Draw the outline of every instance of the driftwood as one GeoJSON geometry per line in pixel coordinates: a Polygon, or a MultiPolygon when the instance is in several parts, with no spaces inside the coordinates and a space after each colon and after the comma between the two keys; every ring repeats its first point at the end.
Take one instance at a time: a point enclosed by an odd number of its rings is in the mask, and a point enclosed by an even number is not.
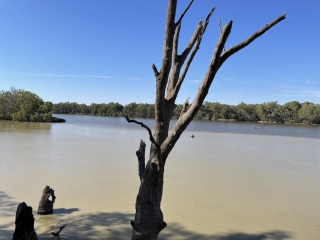
{"type": "Polygon", "coordinates": [[[56,198],[54,194],[54,190],[48,186],[46,186],[42,193],[42,195],[39,204],[38,210],[38,214],[44,215],[48,214],[52,214],[53,212],[53,205],[55,201],[56,198]],[[51,200],[50,201],[50,196],[53,199],[51,200]]]}
{"type": "Polygon", "coordinates": [[[66,225],[62,219],[61,221],[60,221],[55,225],[51,227],[52,230],[56,230],[54,231],[53,231],[50,233],[54,236],[59,236],[59,235],[62,230],[62,229],[66,227],[66,225]]]}
{"type": "Polygon", "coordinates": [[[27,206],[25,202],[23,202],[18,205],[16,213],[16,217],[15,224],[16,225],[15,230],[13,236],[13,240],[37,240],[38,238],[36,233],[34,229],[34,217],[32,213],[32,207],[28,206],[27,206]]]}

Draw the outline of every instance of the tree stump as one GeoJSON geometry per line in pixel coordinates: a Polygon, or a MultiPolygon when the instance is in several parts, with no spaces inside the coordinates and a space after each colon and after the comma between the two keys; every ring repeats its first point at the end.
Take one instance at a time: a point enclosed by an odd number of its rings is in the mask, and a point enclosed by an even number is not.
{"type": "Polygon", "coordinates": [[[13,236],[13,240],[38,240],[37,235],[34,229],[34,220],[35,220],[32,213],[32,207],[28,206],[27,206],[25,202],[23,202],[18,205],[16,213],[16,217],[15,224],[16,225],[15,230],[13,236]]]}
{"type": "Polygon", "coordinates": [[[54,194],[54,190],[48,186],[46,186],[42,193],[42,195],[39,204],[38,210],[38,214],[44,215],[48,214],[52,214],[53,212],[53,205],[55,201],[56,198],[54,194]],[[51,196],[51,201],[50,199],[51,196]]]}

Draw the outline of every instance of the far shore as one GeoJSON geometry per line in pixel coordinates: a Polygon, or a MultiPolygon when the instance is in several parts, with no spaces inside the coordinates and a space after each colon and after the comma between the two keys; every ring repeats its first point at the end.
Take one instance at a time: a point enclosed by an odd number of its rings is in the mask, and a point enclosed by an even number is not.
{"type": "MultiPolygon", "coordinates": [[[[296,125],[310,125],[317,126],[318,124],[297,123],[276,122],[260,121],[243,121],[235,119],[226,119],[220,118],[222,119],[211,120],[201,119],[203,120],[197,119],[192,120],[195,121],[217,122],[239,122],[246,122],[264,124],[277,124],[296,125]]],[[[81,113],[54,113],[52,114],[59,115],[77,115],[90,116],[109,117],[124,117],[122,116],[115,116],[101,115],[97,115],[81,113]]],[[[133,118],[146,119],[155,119],[153,118],[129,116],[133,118]]],[[[172,120],[177,120],[177,118],[172,118],[172,120]]],[[[63,118],[62,121],[63,119],[65,123],[65,121],[63,118]]]]}
{"type": "MultiPolygon", "coordinates": [[[[51,117],[50,121],[43,121],[38,123],[61,123],[66,122],[66,120],[62,118],[55,117],[51,117]]],[[[15,122],[24,122],[22,121],[17,121],[9,120],[5,119],[5,120],[0,119],[0,121],[11,121],[13,125],[14,123],[15,122]]],[[[35,122],[33,121],[26,121],[29,122],[35,122]]]]}

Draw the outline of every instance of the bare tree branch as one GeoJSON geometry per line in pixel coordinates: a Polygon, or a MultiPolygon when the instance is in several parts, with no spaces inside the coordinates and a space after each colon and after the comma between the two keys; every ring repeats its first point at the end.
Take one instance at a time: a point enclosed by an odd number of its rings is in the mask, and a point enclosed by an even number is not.
{"type": "Polygon", "coordinates": [[[159,75],[159,73],[155,65],[153,64],[152,63],[152,68],[154,72],[154,74],[156,78],[157,79],[159,75]]]}
{"type": "Polygon", "coordinates": [[[202,29],[203,29],[202,24],[202,20],[201,18],[196,29],[192,37],[184,50],[180,56],[182,64],[183,64],[188,55],[192,49],[195,43],[198,38],[199,34],[200,34],[202,29]]]}
{"type": "Polygon", "coordinates": [[[209,90],[211,84],[217,72],[221,66],[224,61],[230,56],[248,45],[264,33],[273,26],[285,18],[285,15],[282,16],[255,33],[246,40],[238,45],[234,47],[229,49],[221,56],[224,47],[227,39],[231,31],[232,25],[232,21],[225,25],[221,32],[220,37],[216,46],[210,65],[206,74],[199,88],[196,96],[192,104],[185,114],[181,116],[173,127],[173,128],[166,140],[162,143],[161,154],[167,156],[184,130],[192,120],[200,108],[209,90]]]}
{"type": "MultiPolygon", "coordinates": [[[[222,32],[221,23],[221,18],[219,18],[218,26],[220,30],[220,34],[222,32]]],[[[223,51],[225,51],[225,47],[224,46],[223,51]]]]}
{"type": "Polygon", "coordinates": [[[188,97],[183,106],[181,111],[180,116],[182,116],[187,110],[187,108],[189,104],[189,97],[188,97]]]}
{"type": "Polygon", "coordinates": [[[209,23],[210,18],[212,15],[215,9],[216,8],[212,8],[212,9],[209,13],[202,28],[202,30],[199,35],[195,45],[185,65],[184,69],[177,82],[175,86],[175,88],[173,93],[172,95],[174,100],[176,98],[179,92],[181,86],[184,80],[190,66],[193,60],[193,59],[197,52],[200,47],[200,46],[202,39],[203,36],[209,23]]]}
{"type": "Polygon", "coordinates": [[[173,127],[173,128],[169,135],[163,143],[162,145],[161,152],[165,157],[169,154],[176,142],[179,138],[188,125],[192,120],[200,108],[213,80],[216,73],[221,65],[220,62],[220,56],[223,49],[225,43],[231,31],[232,25],[232,21],[225,25],[223,29],[217,44],[210,64],[207,72],[200,86],[196,96],[192,104],[185,114],[181,115],[180,117],[173,127]]]}
{"type": "Polygon", "coordinates": [[[173,60],[173,64],[177,64],[176,63],[178,60],[178,47],[179,35],[181,27],[181,23],[179,23],[176,27],[176,28],[173,41],[173,51],[172,56],[173,60]]]}
{"type": "Polygon", "coordinates": [[[272,22],[268,24],[267,24],[262,28],[253,34],[248,38],[244,41],[237,45],[228,49],[229,50],[225,51],[221,58],[221,64],[223,64],[225,60],[235,53],[247,46],[257,38],[259,37],[275,25],[286,18],[286,12],[285,14],[279,17],[272,22]]]}
{"type": "Polygon", "coordinates": [[[194,0],[191,0],[189,4],[182,14],[179,19],[176,23],[176,25],[180,24],[184,16],[192,4],[194,0]]]}
{"type": "Polygon", "coordinates": [[[175,17],[177,4],[177,0],[169,0],[166,21],[165,39],[164,40],[163,52],[162,63],[159,75],[156,82],[156,88],[155,111],[155,118],[154,133],[154,137],[161,146],[162,141],[163,142],[167,135],[162,135],[161,133],[167,132],[167,125],[163,124],[167,119],[165,108],[166,101],[165,96],[165,92],[168,81],[170,71],[172,63],[172,56],[173,40],[176,26],[174,21],[175,17]]]}
{"type": "Polygon", "coordinates": [[[202,21],[201,19],[194,33],[182,54],[178,55],[177,51],[178,47],[179,34],[181,26],[181,23],[177,26],[174,38],[173,49],[173,56],[172,54],[173,62],[169,80],[166,99],[170,99],[171,98],[174,91],[174,89],[179,78],[180,71],[188,55],[192,49],[198,38],[200,34],[203,27],[202,25],[202,21]]]}
{"type": "Polygon", "coordinates": [[[124,116],[129,123],[133,122],[140,125],[142,127],[146,129],[147,129],[147,130],[149,134],[149,138],[152,143],[153,143],[159,150],[160,146],[155,140],[152,135],[152,133],[149,127],[142,123],[132,119],[128,119],[130,118],[126,115],[127,116],[124,116]]]}

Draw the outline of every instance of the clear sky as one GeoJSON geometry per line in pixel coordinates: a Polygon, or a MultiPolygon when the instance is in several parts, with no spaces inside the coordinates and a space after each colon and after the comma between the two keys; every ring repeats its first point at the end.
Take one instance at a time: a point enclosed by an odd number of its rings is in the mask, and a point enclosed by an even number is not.
{"type": "MultiPolygon", "coordinates": [[[[35,93],[45,101],[51,101],[55,103],[68,101],[88,104],[115,102],[126,104],[131,102],[144,103],[153,103],[155,99],[155,80],[151,66],[153,62],[160,69],[162,54],[167,4],[166,0],[51,0],[0,0],[0,90],[8,90],[12,86],[35,93]]],[[[182,22],[179,50],[184,48],[201,18],[205,18],[212,7],[216,7],[200,47],[182,87],[176,103],[183,103],[188,96],[192,101],[209,64],[219,35],[218,20],[222,18],[222,25],[233,20],[233,29],[226,44],[227,48],[240,42],[265,25],[286,12],[288,17],[278,24],[250,45],[227,60],[218,72],[205,101],[233,104],[245,103],[258,103],[277,101],[281,104],[292,101],[320,103],[320,0],[270,0],[266,1],[250,0],[196,0],[182,22]]],[[[177,18],[188,4],[190,0],[179,0],[177,18]]]]}

